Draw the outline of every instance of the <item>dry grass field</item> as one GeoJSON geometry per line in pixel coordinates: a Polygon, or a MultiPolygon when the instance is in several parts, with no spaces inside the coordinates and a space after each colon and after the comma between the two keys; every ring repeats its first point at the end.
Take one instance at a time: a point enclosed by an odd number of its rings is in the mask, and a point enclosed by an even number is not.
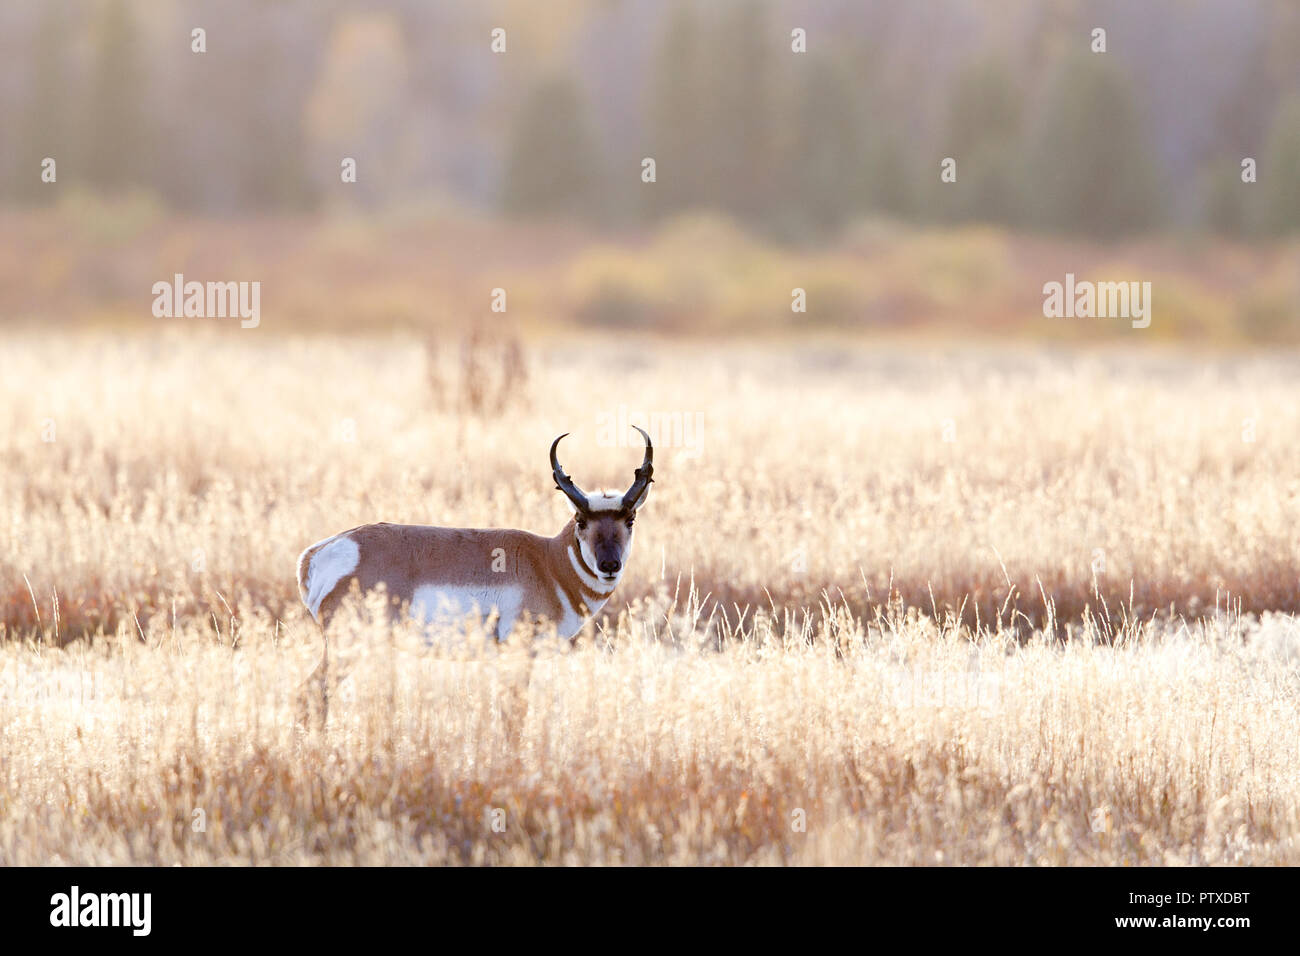
{"type": "Polygon", "coordinates": [[[181,320],[155,334],[33,331],[6,336],[0,428],[0,863],[1300,863],[1300,623],[1298,360],[1292,356],[894,348],[533,337],[472,342],[404,337],[282,337],[231,328],[208,334],[181,320]],[[319,657],[319,636],[298,602],[292,570],[299,549],[333,532],[373,520],[557,531],[568,515],[545,462],[550,439],[570,430],[564,467],[583,485],[626,485],[640,455],[627,422],[648,423],[657,437],[656,479],[620,591],[570,650],[545,639],[427,650],[410,633],[358,617],[341,623],[338,666],[347,673],[323,728],[296,721],[296,690],[319,657]]]}

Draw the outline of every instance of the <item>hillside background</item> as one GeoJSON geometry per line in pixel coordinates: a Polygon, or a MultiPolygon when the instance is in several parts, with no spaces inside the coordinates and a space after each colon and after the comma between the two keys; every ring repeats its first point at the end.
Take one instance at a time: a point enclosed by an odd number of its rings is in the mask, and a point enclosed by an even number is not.
{"type": "Polygon", "coordinates": [[[578,326],[684,334],[777,332],[1011,334],[1071,340],[1132,333],[1125,322],[1043,319],[1041,285],[1072,272],[1085,279],[1153,282],[1154,322],[1146,337],[1220,342],[1293,340],[1300,325],[1300,69],[1300,6],[1279,0],[1072,3],[1067,0],[664,3],[644,0],[508,3],[21,0],[0,8],[0,322],[151,323],[149,286],[180,271],[195,280],[262,280],[267,329],[439,328],[506,319],[488,311],[491,288],[509,290],[508,321],[521,327],[578,326]],[[791,288],[807,289],[808,312],[790,312],[791,288]],[[42,158],[57,158],[58,182],[41,182],[42,158]],[[940,182],[943,158],[957,159],[958,182],[940,182]],[[357,182],[341,183],[341,158],[357,160],[357,182]],[[206,29],[207,53],[191,52],[192,28],[206,29]],[[1258,182],[1242,183],[1242,158],[1257,161],[1258,182]],[[655,158],[657,182],[641,182],[642,158],[655,158]],[[1107,53],[1089,50],[1096,26],[1106,29],[1107,53]],[[807,53],[791,52],[792,29],[806,30],[807,53]],[[493,27],[506,29],[506,53],[491,51],[493,27]]]}

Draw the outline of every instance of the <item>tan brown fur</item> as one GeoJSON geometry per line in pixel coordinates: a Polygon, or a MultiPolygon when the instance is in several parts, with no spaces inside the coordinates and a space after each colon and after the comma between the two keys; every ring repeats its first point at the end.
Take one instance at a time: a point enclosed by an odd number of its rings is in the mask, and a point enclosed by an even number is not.
{"type": "MultiPolygon", "coordinates": [[[[306,575],[311,560],[323,546],[339,538],[350,538],[359,548],[360,560],[355,572],[340,579],[321,602],[318,618],[324,626],[356,582],[363,594],[382,585],[393,600],[395,612],[408,605],[414,592],[422,586],[474,587],[497,573],[524,592],[521,614],[558,622],[570,610],[585,617],[591,605],[603,603],[613,592],[593,590],[571,567],[570,551],[584,569],[587,565],[577,544],[576,521],[571,519],[556,536],[549,538],[513,529],[466,529],[382,523],[359,526],[312,546],[304,553],[299,575],[299,590],[306,599],[306,575]],[[570,606],[563,607],[556,593],[557,584],[570,606]]],[[[625,549],[631,537],[623,522],[609,516],[590,519],[584,536],[591,540],[615,538],[625,549]]]]}

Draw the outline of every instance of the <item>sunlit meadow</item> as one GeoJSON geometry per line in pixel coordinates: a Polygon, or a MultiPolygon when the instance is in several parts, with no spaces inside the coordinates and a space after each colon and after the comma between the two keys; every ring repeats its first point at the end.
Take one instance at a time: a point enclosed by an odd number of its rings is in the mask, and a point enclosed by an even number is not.
{"type": "Polygon", "coordinates": [[[1300,636],[1294,450],[1300,442],[1294,358],[1104,351],[1056,355],[1033,349],[747,345],[573,336],[299,338],[174,326],[159,334],[40,332],[10,334],[4,345],[0,544],[4,639],[0,644],[0,863],[1298,863],[1300,636]],[[326,722],[302,719],[302,685],[320,656],[320,635],[297,601],[293,562],[305,545],[371,520],[558,531],[568,516],[545,459],[551,437],[572,431],[564,467],[583,485],[626,485],[640,457],[629,421],[657,431],[656,479],[620,591],[570,649],[540,635],[496,649],[471,636],[455,653],[361,617],[341,622],[326,722]]]}

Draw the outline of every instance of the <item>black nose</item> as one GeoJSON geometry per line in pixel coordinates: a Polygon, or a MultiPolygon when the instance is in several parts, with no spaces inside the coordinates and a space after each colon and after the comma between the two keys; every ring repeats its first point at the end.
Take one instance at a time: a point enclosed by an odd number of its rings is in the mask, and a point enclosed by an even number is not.
{"type": "Polygon", "coordinates": [[[607,574],[612,574],[617,572],[621,568],[621,563],[617,560],[607,559],[599,562],[598,566],[600,571],[607,574]]]}

